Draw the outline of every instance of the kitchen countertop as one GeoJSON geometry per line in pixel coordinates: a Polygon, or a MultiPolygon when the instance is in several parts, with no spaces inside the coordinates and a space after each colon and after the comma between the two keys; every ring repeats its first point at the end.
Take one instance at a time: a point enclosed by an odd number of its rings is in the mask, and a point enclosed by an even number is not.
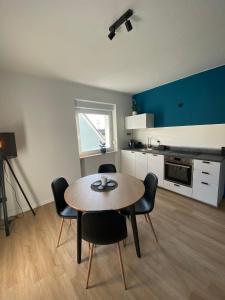
{"type": "Polygon", "coordinates": [[[224,160],[225,160],[225,156],[220,155],[222,154],[217,153],[217,150],[206,150],[209,152],[205,153],[202,151],[200,152],[193,149],[193,151],[184,151],[184,149],[183,148],[177,149],[179,148],[174,149],[172,148],[167,150],[163,150],[153,149],[152,150],[146,149],[142,149],[136,148],[132,149],[128,148],[125,148],[121,150],[125,150],[132,151],[136,152],[149,153],[155,154],[168,155],[185,158],[195,159],[204,160],[208,161],[221,162],[224,160]]]}

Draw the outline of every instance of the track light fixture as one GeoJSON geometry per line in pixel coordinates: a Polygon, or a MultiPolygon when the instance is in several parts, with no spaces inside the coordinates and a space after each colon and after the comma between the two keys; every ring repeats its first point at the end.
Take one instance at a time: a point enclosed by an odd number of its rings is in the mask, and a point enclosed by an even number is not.
{"type": "Polygon", "coordinates": [[[128,32],[132,30],[132,28],[133,28],[131,23],[130,20],[127,20],[125,23],[126,28],[128,32]]]}
{"type": "Polygon", "coordinates": [[[115,37],[116,33],[115,35],[115,31],[110,31],[109,35],[108,33],[108,38],[111,40],[115,37]]]}
{"type": "Polygon", "coordinates": [[[133,11],[130,9],[129,9],[116,21],[109,27],[109,32],[108,37],[111,41],[115,36],[116,35],[116,31],[124,22],[126,27],[126,28],[128,32],[132,30],[132,28],[133,28],[130,20],[128,19],[133,15],[133,11]]]}

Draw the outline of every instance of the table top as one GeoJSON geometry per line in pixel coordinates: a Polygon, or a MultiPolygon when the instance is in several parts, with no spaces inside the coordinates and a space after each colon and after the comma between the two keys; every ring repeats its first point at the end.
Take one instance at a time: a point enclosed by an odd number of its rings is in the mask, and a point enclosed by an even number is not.
{"type": "Polygon", "coordinates": [[[139,200],[144,194],[145,189],[142,181],[132,176],[120,173],[105,173],[103,174],[99,173],[80,178],[70,185],[66,190],[64,196],[66,201],[68,205],[80,211],[91,211],[114,210],[118,210],[129,206],[133,204],[139,200]],[[102,192],[97,192],[91,189],[91,184],[97,180],[101,179],[103,175],[118,182],[118,187],[115,189],[110,191],[102,192]]]}

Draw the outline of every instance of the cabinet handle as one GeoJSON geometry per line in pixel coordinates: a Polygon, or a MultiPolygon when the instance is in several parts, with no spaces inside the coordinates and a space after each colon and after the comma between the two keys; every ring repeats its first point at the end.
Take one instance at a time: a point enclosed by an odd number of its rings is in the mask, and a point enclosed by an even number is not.
{"type": "Polygon", "coordinates": [[[143,156],[144,155],[147,154],[142,152],[143,156]]]}
{"type": "Polygon", "coordinates": [[[205,182],[200,182],[205,185],[209,185],[209,184],[205,182]]]}
{"type": "Polygon", "coordinates": [[[153,156],[159,156],[157,154],[153,154],[153,156]]]}
{"type": "Polygon", "coordinates": [[[131,153],[136,153],[133,151],[131,151],[131,153]]]}
{"type": "Polygon", "coordinates": [[[210,164],[210,162],[208,161],[202,161],[202,163],[206,164],[210,164]]]}
{"type": "Polygon", "coordinates": [[[177,184],[173,184],[175,185],[174,186],[179,187],[181,186],[177,184]]]}
{"type": "Polygon", "coordinates": [[[208,172],[202,171],[202,174],[210,175],[210,173],[208,172]]]}

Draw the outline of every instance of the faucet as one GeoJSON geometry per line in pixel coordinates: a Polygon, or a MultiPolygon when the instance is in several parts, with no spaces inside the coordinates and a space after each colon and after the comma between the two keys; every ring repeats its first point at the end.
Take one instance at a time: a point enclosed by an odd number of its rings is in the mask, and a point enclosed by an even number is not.
{"type": "Polygon", "coordinates": [[[151,146],[152,137],[148,137],[148,141],[147,148],[149,149],[153,148],[151,146]]]}

